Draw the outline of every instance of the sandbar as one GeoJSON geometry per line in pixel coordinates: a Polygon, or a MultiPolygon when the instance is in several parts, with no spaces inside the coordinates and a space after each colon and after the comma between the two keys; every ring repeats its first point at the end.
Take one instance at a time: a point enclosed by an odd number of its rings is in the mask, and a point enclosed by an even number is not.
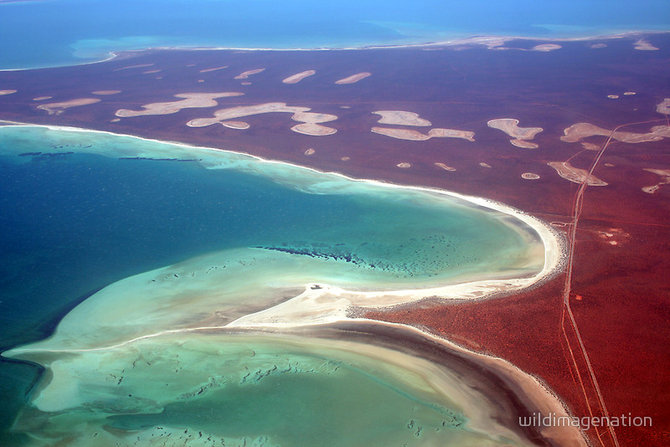
{"type": "Polygon", "coordinates": [[[310,76],[312,76],[317,73],[316,72],[315,70],[307,70],[290,76],[282,80],[282,83],[289,84],[296,84],[302,80],[310,76]]]}
{"type": "Polygon", "coordinates": [[[316,151],[313,148],[309,148],[303,152],[307,156],[313,155],[316,151]]]}
{"type": "Polygon", "coordinates": [[[335,81],[335,84],[341,85],[348,84],[352,84],[357,82],[370,76],[371,76],[371,73],[367,72],[362,72],[335,81]]]}
{"type": "Polygon", "coordinates": [[[536,143],[519,139],[511,139],[510,142],[513,145],[520,148],[527,149],[536,149],[540,146],[536,143]]]}
{"type": "Polygon", "coordinates": [[[614,94],[610,94],[606,96],[608,97],[606,98],[611,99],[619,99],[619,95],[614,94]]]}
{"type": "Polygon", "coordinates": [[[446,171],[452,172],[456,171],[456,168],[449,166],[444,163],[439,162],[435,162],[434,165],[446,171]]]}
{"type": "Polygon", "coordinates": [[[403,169],[407,169],[411,167],[412,166],[411,163],[407,162],[402,162],[395,165],[399,168],[403,169]]]}
{"type": "Polygon", "coordinates": [[[492,168],[492,166],[485,162],[481,162],[480,161],[479,166],[486,168],[492,168]]]}
{"type": "Polygon", "coordinates": [[[237,92],[217,92],[213,93],[181,93],[173,95],[183,100],[147,104],[142,106],[143,110],[118,109],[115,114],[118,117],[132,117],[152,115],[164,115],[176,113],[185,108],[204,108],[217,106],[218,102],[215,99],[227,97],[243,96],[243,93],[237,92]]]}
{"type": "Polygon", "coordinates": [[[321,125],[320,123],[333,121],[339,118],[335,115],[311,112],[309,107],[289,106],[285,103],[275,102],[277,103],[268,103],[246,106],[240,106],[217,110],[214,114],[214,118],[199,118],[188,121],[186,126],[193,127],[205,127],[219,123],[227,127],[239,129],[248,129],[248,123],[246,127],[226,125],[232,120],[249,116],[268,113],[292,113],[291,120],[302,123],[291,127],[291,130],[297,133],[314,136],[322,136],[331,135],[337,132],[337,129],[321,125]]]}
{"type": "Polygon", "coordinates": [[[629,96],[636,95],[636,92],[632,91],[627,91],[622,94],[625,96],[629,96]]]}
{"type": "Polygon", "coordinates": [[[579,184],[585,183],[589,186],[607,186],[607,183],[583,169],[574,167],[567,161],[565,162],[549,162],[546,164],[555,169],[559,176],[571,182],[579,184]]]}
{"type": "Polygon", "coordinates": [[[634,48],[635,50],[648,51],[654,51],[659,49],[650,43],[647,41],[643,39],[638,39],[634,44],[634,48]]]}
{"type": "Polygon", "coordinates": [[[258,69],[254,69],[246,71],[245,71],[234,77],[234,79],[240,80],[249,78],[249,76],[257,74],[262,72],[266,69],[264,68],[260,68],[258,69]]]}
{"type": "Polygon", "coordinates": [[[225,127],[232,129],[244,130],[250,128],[250,126],[248,123],[241,121],[225,121],[220,123],[225,127]]]}
{"type": "Polygon", "coordinates": [[[226,66],[222,66],[210,68],[199,70],[200,73],[206,73],[221,70],[229,67],[227,66],[229,65],[224,65],[226,66]]]}
{"type": "Polygon", "coordinates": [[[661,114],[668,115],[670,114],[670,98],[664,98],[664,100],[656,106],[656,111],[661,114]]]}
{"type": "Polygon", "coordinates": [[[474,142],[474,132],[451,129],[434,128],[429,131],[428,134],[425,134],[413,129],[390,128],[376,127],[372,127],[371,132],[387,136],[393,138],[411,141],[425,141],[435,137],[440,138],[459,138],[474,142]]]}
{"type": "Polygon", "coordinates": [[[548,52],[560,49],[562,48],[562,46],[557,44],[553,44],[549,43],[550,44],[540,44],[533,47],[530,49],[533,51],[548,52]]]}
{"type": "Polygon", "coordinates": [[[110,95],[114,95],[122,92],[120,91],[122,90],[98,90],[90,92],[95,95],[105,96],[110,95]]]}
{"type": "Polygon", "coordinates": [[[146,64],[141,64],[126,66],[115,69],[112,71],[121,71],[131,69],[139,68],[150,67],[156,65],[153,63],[148,63],[146,64]]]}
{"type": "Polygon", "coordinates": [[[419,114],[413,112],[396,110],[383,110],[371,112],[375,114],[382,116],[378,121],[379,124],[394,125],[417,126],[417,127],[428,126],[432,126],[432,123],[426,119],[420,118],[419,114]]]}
{"type": "Polygon", "coordinates": [[[488,127],[500,130],[502,131],[512,138],[520,140],[531,140],[538,134],[543,131],[543,128],[537,127],[528,127],[526,128],[518,126],[520,120],[509,118],[490,119],[487,123],[488,127]]]}
{"type": "Polygon", "coordinates": [[[39,96],[41,97],[37,97],[33,98],[33,101],[41,101],[48,100],[54,98],[51,96],[39,96]]]}
{"type": "Polygon", "coordinates": [[[530,180],[535,180],[540,179],[540,176],[537,174],[529,172],[524,172],[526,173],[522,173],[521,176],[523,179],[530,180]]]}
{"type": "Polygon", "coordinates": [[[5,90],[0,90],[0,96],[9,95],[17,92],[17,90],[13,89],[7,89],[5,90]]]}
{"type": "Polygon", "coordinates": [[[670,184],[670,169],[659,169],[645,168],[644,170],[648,172],[653,173],[661,177],[661,180],[657,184],[649,186],[643,187],[641,188],[643,192],[650,194],[654,194],[659,190],[662,185],[670,184]]]}
{"type": "Polygon", "coordinates": [[[573,143],[592,136],[601,136],[608,137],[611,135],[614,140],[626,143],[638,143],[659,141],[665,138],[670,138],[670,126],[653,126],[648,133],[639,133],[623,131],[617,131],[612,136],[612,131],[589,123],[576,123],[565,129],[564,134],[560,139],[565,142],[573,143]]]}
{"type": "Polygon", "coordinates": [[[93,104],[102,101],[98,98],[77,98],[70,100],[66,101],[43,104],[37,106],[38,109],[47,111],[49,115],[58,115],[62,113],[69,108],[83,106],[93,104]]]}

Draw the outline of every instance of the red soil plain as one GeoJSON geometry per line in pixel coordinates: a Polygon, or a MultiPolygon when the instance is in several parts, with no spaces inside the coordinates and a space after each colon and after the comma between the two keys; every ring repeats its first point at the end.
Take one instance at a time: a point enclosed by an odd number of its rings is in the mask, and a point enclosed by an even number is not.
{"type": "MultiPolygon", "coordinates": [[[[572,259],[554,277],[522,293],[469,302],[428,300],[397,308],[368,312],[365,317],[414,325],[474,350],[503,358],[540,379],[566,403],[573,415],[652,416],[653,426],[590,429],[586,434],[592,446],[670,445],[670,185],[660,184],[668,179],[645,169],[670,170],[670,139],[627,144],[598,135],[583,139],[592,146],[561,141],[564,129],[578,122],[590,123],[610,130],[625,124],[625,131],[645,133],[653,126],[668,126],[668,115],[657,112],[657,105],[670,96],[670,34],[644,36],[657,50],[637,50],[633,45],[641,36],[599,40],[560,42],[562,48],[549,51],[528,51],[543,41],[509,40],[501,50],[477,45],[442,47],[373,49],[350,51],[150,51],[125,53],[110,61],[80,66],[0,73],[0,90],[17,90],[0,97],[0,120],[79,127],[238,151],[353,176],[403,184],[435,187],[503,202],[546,221],[575,245],[572,259]],[[215,109],[277,102],[339,117],[323,124],[338,131],[334,135],[312,136],[290,131],[295,122],[288,113],[270,113],[241,118],[250,128],[187,127],[188,120],[213,117],[215,109]],[[450,137],[411,142],[370,132],[380,118],[373,110],[408,110],[431,122],[433,127],[473,131],[475,142],[450,137]],[[218,98],[218,106],[183,109],[174,114],[117,118],[118,109],[141,110],[145,104],[178,100],[176,93],[241,92],[245,95],[218,98]],[[489,119],[516,118],[520,126],[544,129],[533,140],[538,149],[514,147],[505,133],[487,126],[489,119]],[[560,177],[547,163],[568,161],[575,167],[593,171],[607,186],[583,186],[560,177]],[[83,98],[101,100],[51,113],[37,106],[83,98]],[[580,188],[584,188],[581,213],[573,235],[574,206],[580,188]],[[365,71],[372,75],[350,84],[334,84],[339,80],[365,71]],[[317,73],[292,84],[281,80],[310,69],[317,73]],[[235,79],[240,73],[265,68],[243,79],[235,79]],[[540,179],[523,179],[522,173],[536,173],[540,179]],[[96,95],[90,92],[119,90],[116,94],[96,95]],[[641,188],[659,184],[652,194],[641,188]]],[[[386,126],[427,132],[431,127],[386,126]]]]}

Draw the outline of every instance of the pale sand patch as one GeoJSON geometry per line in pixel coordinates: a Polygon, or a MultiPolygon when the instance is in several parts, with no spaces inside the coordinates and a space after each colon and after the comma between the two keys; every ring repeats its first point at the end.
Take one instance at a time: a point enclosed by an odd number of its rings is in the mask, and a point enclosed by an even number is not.
{"type": "Polygon", "coordinates": [[[607,47],[607,45],[603,43],[598,43],[590,45],[590,48],[595,49],[599,49],[607,47]]]}
{"type": "Polygon", "coordinates": [[[636,94],[636,92],[632,91],[627,91],[622,94],[625,96],[637,95],[636,94]]]}
{"type": "Polygon", "coordinates": [[[615,165],[611,163],[607,162],[603,164],[605,165],[603,166],[608,167],[615,167],[615,165]]]}
{"type": "Polygon", "coordinates": [[[661,180],[657,184],[649,186],[643,187],[642,191],[649,194],[654,194],[659,190],[661,186],[665,185],[670,184],[670,169],[657,169],[645,168],[644,170],[655,174],[661,177],[661,180]]]}
{"type": "Polygon", "coordinates": [[[33,98],[33,101],[41,101],[48,100],[54,98],[51,96],[39,96],[41,97],[37,97],[33,98]]]}
{"type": "Polygon", "coordinates": [[[307,156],[310,156],[314,154],[316,152],[313,148],[309,148],[303,153],[307,156]]]}
{"type": "Polygon", "coordinates": [[[98,98],[77,98],[71,100],[59,102],[43,104],[37,106],[38,109],[47,111],[49,115],[58,115],[62,113],[69,108],[83,106],[93,104],[102,101],[98,98]]]}
{"type": "Polygon", "coordinates": [[[526,173],[522,173],[521,176],[523,179],[530,180],[536,180],[542,178],[537,174],[529,172],[524,172],[526,173]]]}
{"type": "Polygon", "coordinates": [[[668,115],[670,114],[670,98],[664,98],[664,100],[656,106],[656,111],[661,114],[668,115]]]}
{"type": "Polygon", "coordinates": [[[548,52],[560,49],[562,48],[562,46],[557,44],[540,44],[531,48],[532,51],[548,52]]]}
{"type": "Polygon", "coordinates": [[[408,162],[401,162],[396,165],[397,167],[403,169],[407,169],[411,167],[412,165],[408,162]]]}
{"type": "MultiPolygon", "coordinates": [[[[335,121],[338,117],[335,115],[310,112],[310,107],[289,106],[285,103],[278,103],[269,103],[247,106],[239,106],[215,111],[213,118],[199,118],[191,120],[186,125],[190,127],[204,127],[219,123],[226,126],[225,122],[239,118],[266,113],[292,113],[292,120],[302,123],[296,125],[291,128],[292,131],[303,134],[313,136],[322,136],[331,135],[337,132],[337,129],[321,125],[320,123],[335,121]]],[[[234,128],[249,128],[247,127],[231,127],[234,128]]]]}
{"type": "Polygon", "coordinates": [[[550,167],[554,168],[559,175],[563,178],[574,183],[581,184],[585,181],[588,186],[606,186],[609,184],[602,180],[591,174],[591,175],[584,169],[574,167],[567,161],[565,162],[551,162],[547,163],[550,167]]]}
{"type": "Polygon", "coordinates": [[[150,67],[156,65],[153,63],[149,63],[147,64],[140,64],[127,66],[115,69],[112,71],[119,71],[138,68],[150,67]]]}
{"type": "Polygon", "coordinates": [[[118,117],[133,117],[151,115],[164,115],[176,113],[185,108],[203,108],[216,106],[218,103],[215,99],[227,97],[243,96],[243,93],[237,92],[217,92],[213,93],[181,93],[173,95],[182,100],[147,104],[142,106],[143,110],[118,109],[115,114],[118,117]]]}
{"type": "Polygon", "coordinates": [[[487,123],[488,127],[500,130],[507,134],[510,137],[520,140],[531,140],[538,134],[543,131],[543,128],[533,127],[524,128],[518,126],[520,120],[509,118],[490,119],[487,123]]]}
{"type": "Polygon", "coordinates": [[[434,165],[446,171],[452,172],[456,171],[456,168],[452,167],[440,162],[435,162],[434,165]]]}
{"type": "Polygon", "coordinates": [[[155,70],[151,70],[143,71],[142,74],[153,74],[158,73],[162,71],[161,69],[153,69],[155,70]]]}
{"type": "Polygon", "coordinates": [[[200,73],[206,73],[221,70],[229,67],[227,66],[229,65],[224,65],[226,66],[222,66],[210,68],[199,70],[200,73]]]}
{"type": "Polygon", "coordinates": [[[592,151],[599,151],[601,148],[601,146],[593,143],[587,142],[581,142],[582,147],[587,150],[592,151]]]}
{"type": "Polygon", "coordinates": [[[375,111],[371,113],[379,115],[381,117],[378,121],[379,124],[394,125],[417,126],[417,127],[428,126],[432,126],[432,123],[426,119],[420,118],[419,114],[413,112],[396,110],[384,110],[380,111],[375,111]]]}
{"type": "Polygon", "coordinates": [[[648,51],[654,51],[659,49],[650,43],[647,41],[643,39],[638,39],[634,44],[634,48],[635,50],[648,51]]]}
{"type": "Polygon", "coordinates": [[[481,162],[480,161],[479,166],[486,168],[492,168],[492,166],[485,162],[481,162]]]}
{"type": "Polygon", "coordinates": [[[607,95],[607,98],[612,99],[619,99],[619,95],[613,94],[609,94],[611,95],[607,95]]]}
{"type": "Polygon", "coordinates": [[[240,84],[244,86],[252,85],[252,82],[244,81],[246,82],[241,82],[240,84]]]}
{"type": "Polygon", "coordinates": [[[13,89],[8,89],[4,90],[0,90],[0,96],[8,95],[13,94],[17,92],[17,90],[13,89]]]}
{"type": "Polygon", "coordinates": [[[122,90],[97,90],[91,92],[92,94],[101,96],[114,95],[122,92],[120,91],[122,90]]]}
{"type": "Polygon", "coordinates": [[[416,130],[412,129],[386,128],[378,127],[372,127],[371,132],[398,139],[413,141],[425,141],[435,137],[442,138],[459,138],[474,142],[474,132],[449,129],[434,128],[429,131],[428,134],[424,134],[416,130]]]}
{"type": "Polygon", "coordinates": [[[240,130],[244,130],[250,128],[250,126],[248,123],[241,121],[225,121],[220,123],[224,126],[228,128],[240,130]]]}
{"type": "Polygon", "coordinates": [[[240,80],[243,79],[248,79],[249,76],[257,74],[262,72],[266,69],[264,68],[257,68],[259,69],[254,69],[246,71],[245,71],[234,77],[234,79],[240,80]]]}
{"type": "Polygon", "coordinates": [[[513,145],[520,148],[527,149],[536,149],[540,146],[537,143],[531,142],[525,140],[517,139],[511,139],[510,142],[513,145]]]}
{"type": "MultiPolygon", "coordinates": [[[[670,126],[653,126],[649,132],[645,133],[639,133],[618,131],[611,137],[615,140],[626,143],[638,143],[659,141],[665,138],[670,138],[670,126]]],[[[565,135],[560,138],[562,141],[571,143],[578,142],[582,139],[593,136],[601,136],[608,137],[612,134],[611,130],[602,128],[589,123],[576,123],[563,130],[565,135]]]]}
{"type": "Polygon", "coordinates": [[[119,118],[113,118],[115,119],[111,119],[110,122],[114,123],[119,122],[122,120],[119,118]]]}
{"type": "Polygon", "coordinates": [[[282,83],[289,84],[295,84],[306,78],[310,76],[312,76],[317,73],[316,72],[315,70],[307,70],[290,76],[282,80],[282,83]]]}
{"type": "Polygon", "coordinates": [[[357,82],[370,76],[371,76],[371,73],[367,72],[361,72],[339,80],[335,81],[335,84],[340,85],[348,84],[352,84],[357,82]]]}
{"type": "Polygon", "coordinates": [[[341,105],[340,108],[343,109],[351,109],[351,106],[345,105],[341,105]]]}
{"type": "Polygon", "coordinates": [[[345,162],[350,160],[351,158],[348,156],[344,156],[340,158],[341,161],[345,161],[345,162]]]}

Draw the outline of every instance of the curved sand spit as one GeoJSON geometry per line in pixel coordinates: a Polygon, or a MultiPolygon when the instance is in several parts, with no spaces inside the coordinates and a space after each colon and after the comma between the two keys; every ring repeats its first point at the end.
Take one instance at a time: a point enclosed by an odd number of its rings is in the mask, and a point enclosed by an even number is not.
{"type": "Polygon", "coordinates": [[[526,140],[532,140],[538,134],[543,131],[543,128],[533,127],[524,128],[518,126],[520,120],[509,118],[490,119],[487,123],[488,127],[500,130],[512,138],[509,143],[517,147],[527,149],[535,149],[539,147],[536,143],[530,142],[526,140]]]}
{"type": "Polygon", "coordinates": [[[316,72],[315,70],[307,70],[290,76],[282,80],[282,83],[289,84],[296,84],[302,80],[310,76],[312,76],[317,73],[316,72]]]}
{"type": "MultiPolygon", "coordinates": [[[[626,143],[638,143],[659,141],[665,138],[670,138],[670,126],[664,126],[653,126],[648,133],[638,133],[623,131],[618,131],[614,133],[612,137],[614,140],[626,143]]],[[[602,128],[589,123],[576,123],[565,129],[564,134],[560,139],[565,142],[573,143],[592,136],[601,136],[608,137],[612,135],[612,131],[607,129],[602,128]]]]}
{"type": "Polygon", "coordinates": [[[118,117],[132,117],[152,115],[164,115],[176,113],[185,108],[204,108],[217,106],[218,102],[215,99],[227,97],[243,96],[243,93],[237,92],[217,92],[213,93],[181,93],[173,95],[183,100],[147,104],[142,106],[143,110],[118,109],[115,114],[118,117]]]}
{"type": "Polygon", "coordinates": [[[440,138],[459,138],[474,142],[474,132],[451,129],[434,128],[429,131],[428,134],[425,134],[413,129],[372,127],[371,132],[402,140],[415,141],[425,141],[435,137],[440,138]]]}
{"type": "Polygon", "coordinates": [[[338,116],[334,115],[310,112],[310,107],[293,106],[289,106],[285,103],[277,102],[246,106],[240,106],[223,109],[215,111],[213,118],[199,118],[188,121],[186,126],[193,127],[206,127],[215,124],[221,124],[227,127],[238,129],[245,129],[250,126],[246,123],[237,120],[233,126],[229,120],[255,115],[269,113],[292,113],[292,120],[301,122],[290,129],[294,132],[312,136],[322,136],[331,135],[337,132],[337,129],[321,125],[321,123],[337,120],[338,116]]]}
{"type": "Polygon", "coordinates": [[[549,162],[546,164],[555,169],[559,176],[573,183],[581,184],[585,181],[588,186],[607,186],[608,184],[594,175],[590,174],[586,170],[572,166],[569,162],[549,162]]]}
{"type": "Polygon", "coordinates": [[[419,127],[426,126],[432,126],[432,123],[426,119],[420,118],[419,114],[413,112],[394,110],[384,110],[380,111],[375,111],[371,113],[379,115],[381,117],[378,121],[379,124],[394,125],[415,126],[419,127]]]}
{"type": "Polygon", "coordinates": [[[99,98],[76,98],[78,99],[67,100],[69,101],[57,102],[37,105],[38,109],[47,111],[49,115],[58,115],[62,113],[69,108],[83,106],[97,103],[101,101],[99,98]]]}
{"type": "Polygon", "coordinates": [[[234,77],[234,79],[240,80],[249,78],[249,76],[257,74],[262,72],[266,69],[264,68],[260,68],[258,69],[254,69],[246,71],[245,71],[234,77]]]}
{"type": "MultiPolygon", "coordinates": [[[[387,188],[419,190],[438,196],[443,195],[457,197],[478,206],[492,209],[510,215],[531,227],[542,242],[543,252],[538,254],[544,259],[541,270],[531,277],[495,279],[454,284],[432,288],[371,292],[342,289],[325,284],[306,284],[303,292],[293,298],[261,311],[245,315],[229,323],[219,326],[170,329],[155,333],[147,333],[111,346],[105,346],[88,349],[45,349],[49,344],[54,342],[53,338],[28,347],[14,349],[13,355],[48,351],[61,352],[94,351],[113,349],[140,341],[172,334],[196,332],[211,329],[232,328],[277,330],[331,323],[357,321],[411,331],[466,355],[486,368],[499,373],[535,407],[543,413],[553,412],[559,415],[566,415],[565,410],[558,399],[541,385],[537,380],[505,361],[485,355],[473,353],[438,337],[424,333],[418,329],[402,325],[350,318],[347,311],[353,306],[372,308],[412,302],[428,296],[440,296],[446,298],[479,298],[495,292],[517,290],[541,281],[551,275],[562,265],[563,253],[559,237],[551,228],[533,217],[519,212],[502,204],[484,199],[428,188],[406,187],[366,180],[360,180],[387,188]]],[[[561,427],[548,430],[542,433],[562,445],[584,445],[581,435],[573,428],[561,427]]],[[[223,157],[226,151],[176,144],[170,149],[178,158],[186,154],[200,153],[205,157],[223,157]]],[[[127,280],[144,283],[145,278],[139,275],[127,280]]],[[[53,129],[75,131],[82,130],[50,126],[44,126],[53,129]]],[[[251,157],[261,163],[278,163],[251,157]]],[[[339,177],[348,178],[339,174],[330,174],[339,177]]],[[[313,169],[301,168],[316,173],[313,169]]]]}
{"type": "Polygon", "coordinates": [[[355,83],[372,75],[371,74],[370,72],[361,72],[336,81],[335,80],[335,84],[342,85],[355,83]]]}

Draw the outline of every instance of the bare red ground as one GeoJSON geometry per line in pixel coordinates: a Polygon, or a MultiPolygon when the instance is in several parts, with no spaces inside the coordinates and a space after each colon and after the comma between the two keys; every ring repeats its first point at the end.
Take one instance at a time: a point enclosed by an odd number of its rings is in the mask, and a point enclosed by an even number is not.
{"type": "MultiPolygon", "coordinates": [[[[651,36],[658,52],[638,52],[627,39],[608,41],[607,49],[591,50],[588,42],[573,42],[552,53],[489,51],[481,49],[458,51],[391,50],[342,52],[150,52],[125,60],[59,69],[0,73],[0,85],[19,91],[0,99],[0,118],[36,123],[70,125],[235,150],[360,177],[435,187],[498,200],[540,217],[560,229],[571,220],[572,202],[578,186],[561,178],[545,163],[569,159],[575,167],[588,169],[596,153],[559,140],[564,128],[582,120],[609,129],[624,123],[662,118],[654,106],[670,93],[667,78],[670,36],[651,36]],[[217,126],[195,129],[185,127],[187,120],[211,115],[213,109],[193,109],[162,117],[139,117],[110,122],[118,108],[140,108],[142,104],[171,100],[175,92],[244,91],[247,95],[222,101],[222,107],[278,101],[340,116],[331,124],[339,133],[328,137],[310,137],[290,132],[290,117],[276,114],[248,118],[251,128],[244,132],[217,126]],[[474,131],[476,142],[436,139],[423,142],[402,141],[370,133],[370,128],[378,123],[373,110],[406,110],[416,112],[439,127],[474,131]],[[51,117],[36,109],[33,97],[49,95],[59,102],[99,88],[123,91],[94,104],[51,117]],[[489,118],[519,118],[521,126],[545,128],[534,140],[541,147],[526,151],[510,145],[507,136],[485,125],[489,118]],[[162,70],[159,80],[131,70],[113,71],[122,66],[151,63],[162,70]],[[232,79],[232,74],[259,66],[267,67],[247,87],[232,79]],[[373,75],[350,86],[334,86],[333,81],[363,70],[373,75]],[[296,85],[282,84],[284,77],[311,68],[318,73],[296,85]],[[632,90],[639,94],[614,101],[607,98],[607,93],[632,90]],[[226,64],[232,68],[202,74],[199,69],[226,64]],[[540,180],[525,180],[520,177],[525,171],[540,174],[540,180]],[[434,166],[437,161],[457,168],[451,173],[434,166]],[[411,163],[410,169],[395,168],[401,161],[411,163]],[[316,153],[305,157],[306,148],[314,148],[316,153]]],[[[570,302],[609,415],[652,416],[653,427],[639,428],[621,427],[615,431],[619,445],[670,445],[670,241],[670,184],[651,196],[640,189],[658,182],[659,178],[644,168],[670,169],[670,142],[664,141],[634,145],[614,142],[593,174],[609,182],[609,187],[587,187],[582,218],[578,226],[570,302]]],[[[494,354],[539,377],[565,401],[575,416],[601,413],[574,331],[562,323],[564,273],[538,287],[512,296],[464,304],[416,305],[385,312],[369,312],[368,317],[423,326],[474,350],[494,354]]],[[[594,445],[615,445],[609,433],[592,430],[587,434],[594,445]]],[[[603,138],[588,140],[601,145],[603,138]]]]}

